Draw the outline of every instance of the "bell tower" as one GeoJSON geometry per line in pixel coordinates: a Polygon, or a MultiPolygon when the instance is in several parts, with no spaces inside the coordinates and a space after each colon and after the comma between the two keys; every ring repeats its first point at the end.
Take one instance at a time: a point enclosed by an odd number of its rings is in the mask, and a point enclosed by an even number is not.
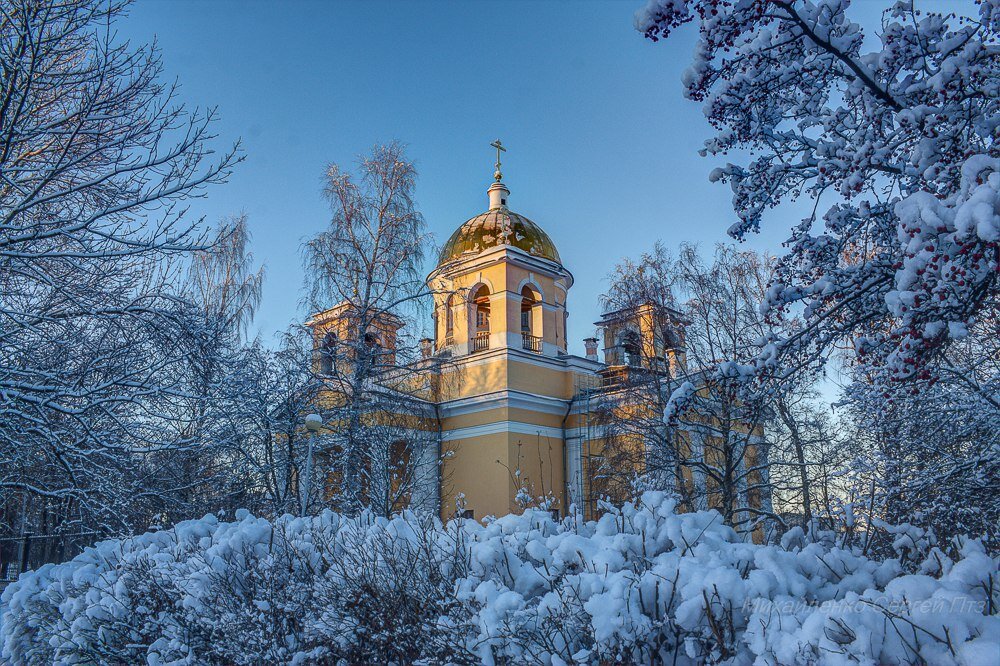
{"type": "Polygon", "coordinates": [[[510,190],[504,182],[500,164],[504,147],[499,139],[491,144],[497,155],[496,169],[487,191],[488,209],[463,223],[443,245],[437,266],[426,281],[435,298],[433,355],[450,359],[443,367],[439,403],[443,450],[450,452],[441,469],[441,510],[443,519],[459,513],[476,519],[522,510],[524,497],[542,498],[551,511],[566,512],[564,424],[575,383],[567,353],[567,296],[574,278],[563,265],[554,243],[538,224],[510,209],[510,190]]]}
{"type": "Polygon", "coordinates": [[[500,152],[505,150],[499,140],[490,145],[498,149],[494,181],[487,190],[489,207],[487,211],[468,220],[449,238],[441,252],[438,267],[428,276],[428,285],[435,296],[435,351],[456,357],[504,348],[548,356],[566,354],[566,297],[574,278],[562,265],[554,243],[538,225],[507,207],[510,191],[501,179],[500,152]]]}

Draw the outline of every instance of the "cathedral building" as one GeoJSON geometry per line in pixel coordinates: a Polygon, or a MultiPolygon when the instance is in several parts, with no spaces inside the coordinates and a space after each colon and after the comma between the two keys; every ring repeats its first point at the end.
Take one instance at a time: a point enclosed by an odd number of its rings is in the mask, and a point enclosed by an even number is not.
{"type": "MultiPolygon", "coordinates": [[[[430,463],[417,473],[408,500],[435,509],[444,520],[458,515],[479,519],[522,510],[526,502],[541,504],[557,515],[566,515],[571,506],[592,515],[601,489],[597,461],[607,460],[609,446],[624,446],[620,438],[613,442],[594,405],[613,403],[629,376],[645,378],[638,383],[670,387],[685,377],[683,320],[676,311],[645,305],[607,313],[596,324],[600,337],[585,339],[586,356],[570,354],[567,336],[568,298],[575,279],[563,262],[554,241],[537,223],[510,208],[510,189],[503,183],[498,160],[494,181],[487,190],[488,208],[460,225],[445,243],[426,283],[434,297],[432,339],[423,339],[418,374],[428,377],[405,392],[424,406],[410,423],[414,442],[406,460],[430,463]]],[[[318,348],[337,328],[344,305],[315,315],[310,322],[318,348]]],[[[380,343],[391,349],[400,322],[388,317],[379,327],[380,343]]],[[[699,433],[677,433],[678,445],[696,450],[699,433]]],[[[629,442],[640,451],[629,463],[640,474],[645,460],[642,441],[629,442]]],[[[689,470],[679,477],[679,483],[698,484],[698,472],[689,470]]],[[[654,401],[639,401],[647,419],[654,401]]],[[[661,413],[652,415],[669,428],[661,413]]]]}

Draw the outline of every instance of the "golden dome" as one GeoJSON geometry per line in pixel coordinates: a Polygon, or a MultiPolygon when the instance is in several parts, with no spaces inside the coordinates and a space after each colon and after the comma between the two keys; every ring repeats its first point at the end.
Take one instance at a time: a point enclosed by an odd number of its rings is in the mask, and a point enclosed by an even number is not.
{"type": "Polygon", "coordinates": [[[439,266],[467,255],[478,254],[491,248],[507,245],[521,249],[531,255],[547,259],[561,264],[561,260],[552,240],[539,226],[524,216],[511,212],[505,207],[497,207],[470,219],[460,226],[451,236],[445,244],[440,255],[439,266]]]}

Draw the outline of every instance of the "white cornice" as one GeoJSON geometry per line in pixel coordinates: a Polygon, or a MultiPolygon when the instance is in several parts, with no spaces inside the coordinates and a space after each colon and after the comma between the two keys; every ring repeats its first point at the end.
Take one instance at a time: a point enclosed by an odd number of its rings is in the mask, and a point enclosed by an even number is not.
{"type": "Polygon", "coordinates": [[[449,361],[452,366],[474,367],[499,360],[529,364],[559,370],[573,369],[593,374],[605,367],[604,363],[593,361],[581,356],[566,354],[555,356],[533,353],[514,347],[501,347],[471,354],[453,357],[449,361]]]}
{"type": "Polygon", "coordinates": [[[568,367],[594,373],[604,368],[605,364],[599,361],[595,361],[587,358],[575,355],[565,355],[561,357],[565,362],[568,367]]]}
{"type": "Polygon", "coordinates": [[[474,426],[447,431],[442,431],[441,438],[443,442],[472,438],[494,434],[508,433],[524,435],[531,437],[541,437],[560,440],[566,442],[573,440],[584,442],[605,437],[607,433],[605,427],[577,428],[565,429],[553,427],[549,427],[516,421],[504,421],[474,426]]]}
{"type": "Polygon", "coordinates": [[[542,437],[563,441],[563,429],[536,425],[517,421],[504,421],[495,423],[479,425],[442,432],[441,439],[446,442],[456,440],[473,438],[493,434],[508,433],[525,435],[531,437],[542,437]]]}
{"type": "Polygon", "coordinates": [[[533,255],[521,249],[511,245],[499,245],[491,248],[467,259],[457,259],[437,267],[428,276],[426,280],[428,284],[434,279],[440,277],[451,279],[459,275],[469,273],[483,268],[492,264],[513,260],[527,267],[550,275],[567,279],[570,287],[574,280],[572,273],[559,263],[533,255]]]}
{"type": "Polygon", "coordinates": [[[502,408],[511,408],[531,410],[538,412],[563,416],[566,412],[569,401],[563,399],[520,391],[506,389],[499,391],[440,403],[441,416],[445,418],[502,408]]]}
{"type": "Polygon", "coordinates": [[[450,359],[451,366],[474,367],[491,363],[500,360],[508,362],[518,362],[553,369],[564,370],[568,367],[564,359],[573,358],[568,356],[551,356],[525,351],[515,347],[503,347],[496,349],[492,349],[461,356],[457,356],[450,359]]]}

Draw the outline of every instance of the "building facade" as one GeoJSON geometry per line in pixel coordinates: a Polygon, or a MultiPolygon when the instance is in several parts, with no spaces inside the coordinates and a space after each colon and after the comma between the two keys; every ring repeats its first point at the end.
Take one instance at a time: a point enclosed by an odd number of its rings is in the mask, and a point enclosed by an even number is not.
{"type": "MultiPolygon", "coordinates": [[[[647,304],[607,314],[596,324],[601,336],[585,340],[586,356],[568,354],[567,304],[574,277],[562,262],[554,242],[536,223],[509,208],[510,191],[500,178],[499,163],[495,179],[487,191],[488,210],[465,221],[446,242],[426,283],[433,296],[433,338],[422,340],[422,355],[417,372],[433,379],[411,384],[410,394],[425,403],[414,438],[421,450],[409,452],[409,459],[435,463],[416,475],[410,501],[437,511],[444,520],[459,514],[477,519],[519,511],[529,504],[541,505],[562,516],[573,507],[592,515],[606,466],[609,446],[632,446],[639,453],[629,459],[630,473],[641,473],[646,457],[644,437],[611,438],[608,424],[597,416],[597,405],[618,404],[623,410],[636,409],[636,400],[621,397],[629,378],[641,377],[635,384],[661,392],[688,375],[684,367],[684,322],[677,312],[647,304]]],[[[317,347],[338,327],[338,306],[311,319],[317,347]]],[[[656,400],[638,400],[645,419],[660,419],[664,430],[671,427],[656,410],[656,400]]],[[[689,450],[697,448],[698,432],[677,432],[669,435],[689,450]]],[[[677,482],[698,484],[698,474],[690,470],[677,482]]],[[[378,330],[384,345],[395,339],[395,330],[378,330]]]]}

